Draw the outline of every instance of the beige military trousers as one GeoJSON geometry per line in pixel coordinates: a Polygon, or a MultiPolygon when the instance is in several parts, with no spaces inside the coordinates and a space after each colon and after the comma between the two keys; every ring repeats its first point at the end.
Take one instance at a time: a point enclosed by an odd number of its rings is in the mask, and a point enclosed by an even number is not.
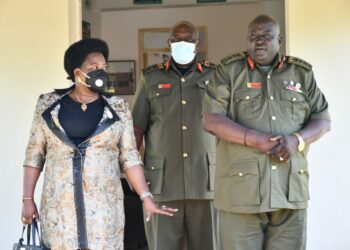
{"type": "Polygon", "coordinates": [[[220,237],[220,249],[223,250],[306,250],[306,229],[307,213],[306,209],[293,210],[289,209],[282,209],[272,212],[250,214],[244,214],[219,211],[219,217],[220,223],[219,227],[220,237]]]}
{"type": "Polygon", "coordinates": [[[218,214],[216,209],[214,208],[211,200],[178,200],[180,201],[158,202],[158,206],[165,206],[179,209],[172,217],[160,215],[152,215],[150,222],[145,222],[145,227],[149,250],[217,250],[218,238],[218,214]]]}

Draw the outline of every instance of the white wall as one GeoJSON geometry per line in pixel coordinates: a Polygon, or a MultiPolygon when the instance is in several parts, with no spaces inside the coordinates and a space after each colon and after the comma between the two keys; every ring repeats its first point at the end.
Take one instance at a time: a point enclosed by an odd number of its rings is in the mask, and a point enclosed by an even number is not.
{"type": "Polygon", "coordinates": [[[350,181],[349,144],[350,138],[349,134],[350,122],[349,107],[348,103],[350,90],[349,70],[350,42],[350,2],[346,0],[335,0],[331,1],[321,0],[288,0],[287,5],[286,22],[288,26],[287,34],[290,54],[303,58],[312,64],[318,84],[325,94],[329,102],[332,121],[332,131],[312,146],[309,161],[311,169],[311,199],[309,213],[308,238],[308,250],[350,250],[350,219],[349,215],[350,205],[350,181]]]}
{"type": "Polygon", "coordinates": [[[96,8],[96,0],[91,0],[91,6],[89,9],[86,5],[82,4],[82,20],[83,20],[90,23],[90,25],[91,37],[96,38],[101,37],[101,12],[97,9],[96,8]]]}
{"type": "MultiPolygon", "coordinates": [[[[19,239],[21,231],[22,181],[24,153],[36,101],[40,93],[48,92],[55,88],[67,86],[66,75],[63,68],[63,54],[72,37],[78,37],[73,30],[72,23],[76,23],[77,14],[74,15],[68,11],[74,9],[72,5],[79,6],[79,1],[75,0],[56,1],[38,0],[32,1],[10,0],[0,0],[0,53],[1,57],[0,64],[0,115],[1,119],[0,136],[0,157],[1,161],[0,170],[0,249],[12,249],[12,244],[19,239]]],[[[40,184],[36,196],[38,203],[41,191],[40,184]]]]}

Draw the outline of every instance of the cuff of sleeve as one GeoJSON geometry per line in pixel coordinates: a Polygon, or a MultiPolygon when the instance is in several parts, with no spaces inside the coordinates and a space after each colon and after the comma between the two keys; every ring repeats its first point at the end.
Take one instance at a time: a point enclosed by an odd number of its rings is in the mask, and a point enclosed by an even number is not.
{"type": "Polygon", "coordinates": [[[124,172],[129,169],[135,166],[141,166],[143,165],[142,161],[128,161],[124,163],[122,167],[123,172],[124,172]]]}
{"type": "Polygon", "coordinates": [[[228,114],[227,113],[226,107],[219,102],[215,99],[211,98],[207,96],[205,96],[205,98],[203,102],[202,112],[202,116],[205,113],[216,113],[224,115],[228,114]]]}
{"type": "Polygon", "coordinates": [[[24,168],[26,166],[35,167],[33,168],[43,169],[45,161],[45,160],[39,157],[32,157],[34,158],[29,158],[25,159],[25,160],[23,164],[24,168]]]}
{"type": "Polygon", "coordinates": [[[311,119],[326,120],[331,121],[331,119],[328,111],[325,111],[321,112],[312,114],[310,119],[313,120],[311,119]]]}

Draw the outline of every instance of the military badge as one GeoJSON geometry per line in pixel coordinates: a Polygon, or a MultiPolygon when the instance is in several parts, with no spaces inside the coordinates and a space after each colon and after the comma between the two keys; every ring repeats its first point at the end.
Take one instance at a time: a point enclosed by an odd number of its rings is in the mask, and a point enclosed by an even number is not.
{"type": "Polygon", "coordinates": [[[163,84],[158,84],[158,88],[161,89],[170,89],[172,85],[171,83],[161,83],[163,84]]]}

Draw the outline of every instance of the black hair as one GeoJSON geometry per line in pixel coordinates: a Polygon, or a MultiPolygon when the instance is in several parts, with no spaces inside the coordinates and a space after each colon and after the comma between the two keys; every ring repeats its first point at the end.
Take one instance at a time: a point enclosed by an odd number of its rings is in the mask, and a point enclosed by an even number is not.
{"type": "Polygon", "coordinates": [[[96,38],[87,38],[74,43],[67,49],[64,55],[64,68],[68,75],[67,79],[74,81],[74,70],[82,65],[86,58],[90,53],[97,52],[102,53],[106,61],[108,60],[109,51],[108,46],[106,42],[100,39],[96,38]]]}

